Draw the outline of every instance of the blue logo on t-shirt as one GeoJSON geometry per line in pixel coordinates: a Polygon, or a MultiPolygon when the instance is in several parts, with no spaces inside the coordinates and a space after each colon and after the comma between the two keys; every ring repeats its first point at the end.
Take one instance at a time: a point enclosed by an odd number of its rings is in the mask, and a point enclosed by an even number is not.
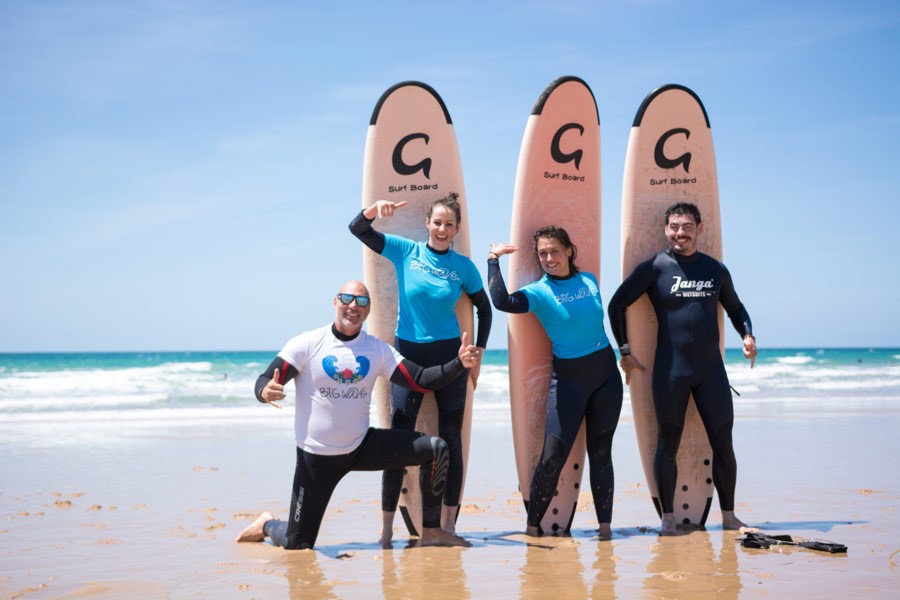
{"type": "Polygon", "coordinates": [[[413,257],[410,261],[410,268],[414,271],[420,271],[439,278],[456,281],[461,280],[456,270],[435,267],[413,257]]]}
{"type": "Polygon", "coordinates": [[[322,362],[323,368],[329,377],[339,383],[344,384],[355,384],[365,378],[368,373],[370,366],[370,362],[366,357],[362,356],[356,358],[356,362],[358,366],[355,371],[348,368],[339,370],[336,365],[338,358],[332,355],[324,357],[322,362]]]}

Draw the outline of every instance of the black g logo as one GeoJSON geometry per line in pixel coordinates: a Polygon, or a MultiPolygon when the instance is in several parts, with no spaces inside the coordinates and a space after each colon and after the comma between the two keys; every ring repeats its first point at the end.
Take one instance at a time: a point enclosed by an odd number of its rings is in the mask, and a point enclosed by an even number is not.
{"type": "Polygon", "coordinates": [[[394,171],[401,175],[412,175],[421,170],[427,179],[430,179],[430,170],[432,162],[432,158],[426,158],[414,165],[407,165],[403,160],[402,155],[405,145],[411,141],[417,139],[422,139],[427,146],[430,139],[428,135],[423,133],[412,133],[402,138],[395,147],[392,156],[392,164],[394,171]]]}
{"type": "Polygon", "coordinates": [[[574,161],[576,170],[580,170],[580,163],[583,153],[581,149],[575,151],[569,154],[565,154],[560,148],[561,139],[564,133],[572,129],[577,129],[581,136],[584,132],[584,127],[577,123],[568,123],[558,129],[553,138],[551,145],[551,156],[553,160],[561,164],[574,161]]]}
{"type": "Polygon", "coordinates": [[[674,159],[668,158],[664,152],[664,146],[667,140],[672,136],[678,134],[684,134],[687,140],[690,136],[690,130],[683,128],[675,128],[664,133],[659,139],[655,147],[654,156],[655,162],[660,168],[667,169],[672,169],[683,163],[685,172],[689,173],[689,169],[692,153],[687,152],[674,159]]]}

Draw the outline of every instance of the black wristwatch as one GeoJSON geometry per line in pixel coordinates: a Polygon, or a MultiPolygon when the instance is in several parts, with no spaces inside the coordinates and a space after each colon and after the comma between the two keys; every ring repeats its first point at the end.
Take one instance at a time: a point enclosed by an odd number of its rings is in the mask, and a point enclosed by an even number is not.
{"type": "Polygon", "coordinates": [[[621,357],[628,356],[632,353],[631,352],[630,347],[628,343],[625,343],[619,348],[621,357]]]}

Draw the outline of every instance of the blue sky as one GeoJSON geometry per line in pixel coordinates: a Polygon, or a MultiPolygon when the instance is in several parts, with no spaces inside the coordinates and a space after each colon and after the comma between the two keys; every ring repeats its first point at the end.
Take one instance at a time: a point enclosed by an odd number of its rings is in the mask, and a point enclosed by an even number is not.
{"type": "MultiPolygon", "coordinates": [[[[381,92],[400,80],[424,80],[442,95],[454,120],[466,181],[474,258],[481,269],[490,242],[507,241],[517,158],[527,117],[540,92],[559,75],[579,75],[593,88],[601,116],[603,220],[601,290],[607,301],[619,283],[619,225],[623,163],[631,121],[643,98],[658,85],[678,82],[696,91],[708,110],[716,143],[726,262],[753,320],[760,346],[900,346],[900,272],[890,254],[900,219],[897,141],[900,137],[900,4],[892,1],[684,1],[423,2],[337,3],[192,1],[5,1],[0,9],[0,352],[156,350],[274,350],[295,333],[331,320],[331,295],[343,280],[361,277],[361,246],[345,229],[361,202],[362,161],[368,120],[381,92]]],[[[506,347],[506,321],[499,315],[488,347],[506,347]]],[[[729,330],[727,345],[739,343],[729,330]]]]}

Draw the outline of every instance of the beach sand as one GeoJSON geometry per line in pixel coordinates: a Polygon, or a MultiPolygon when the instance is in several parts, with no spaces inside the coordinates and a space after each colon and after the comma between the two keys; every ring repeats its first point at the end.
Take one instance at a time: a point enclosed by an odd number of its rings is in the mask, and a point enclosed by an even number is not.
{"type": "Polygon", "coordinates": [[[870,411],[837,407],[792,409],[776,404],[740,409],[734,430],[739,466],[737,516],[769,533],[823,539],[847,544],[849,553],[833,555],[800,548],[744,549],[737,541],[739,533],[722,530],[716,500],[706,529],[675,537],[659,537],[657,517],[646,491],[630,416],[626,409],[613,446],[617,484],[612,541],[597,541],[591,500],[583,495],[570,537],[523,537],[525,513],[516,484],[510,425],[496,422],[474,424],[470,467],[458,531],[474,544],[468,549],[407,547],[404,527],[398,517],[393,550],[378,547],[380,473],[353,473],[343,480],[332,499],[315,551],[285,551],[265,543],[235,544],[232,538],[263,509],[285,517],[294,463],[291,409],[284,410],[284,419],[264,426],[227,424],[167,430],[157,427],[117,433],[113,423],[95,444],[66,437],[71,428],[50,432],[42,442],[23,443],[0,426],[0,484],[0,598],[469,598],[756,598],[761,597],[900,598],[900,478],[897,466],[900,411],[891,407],[870,411]]]}

